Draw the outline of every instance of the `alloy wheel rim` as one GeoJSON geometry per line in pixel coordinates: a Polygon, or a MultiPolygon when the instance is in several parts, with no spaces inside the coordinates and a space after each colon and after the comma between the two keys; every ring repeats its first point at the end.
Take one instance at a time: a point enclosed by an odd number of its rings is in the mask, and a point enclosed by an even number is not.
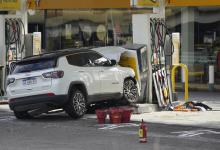
{"type": "Polygon", "coordinates": [[[74,94],[73,101],[73,106],[76,113],[81,116],[82,115],[84,114],[86,110],[85,99],[82,93],[81,92],[77,92],[74,94]]]}
{"type": "Polygon", "coordinates": [[[124,87],[124,95],[126,99],[130,102],[136,102],[137,100],[137,88],[134,82],[130,80],[128,81],[126,81],[124,87]]]}

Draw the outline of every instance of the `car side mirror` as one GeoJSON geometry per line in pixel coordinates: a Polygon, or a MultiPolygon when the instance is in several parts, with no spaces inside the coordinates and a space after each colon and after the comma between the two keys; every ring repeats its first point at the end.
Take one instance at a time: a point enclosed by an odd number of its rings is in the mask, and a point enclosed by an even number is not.
{"type": "Polygon", "coordinates": [[[111,66],[113,66],[117,64],[116,60],[111,60],[111,66]]]}

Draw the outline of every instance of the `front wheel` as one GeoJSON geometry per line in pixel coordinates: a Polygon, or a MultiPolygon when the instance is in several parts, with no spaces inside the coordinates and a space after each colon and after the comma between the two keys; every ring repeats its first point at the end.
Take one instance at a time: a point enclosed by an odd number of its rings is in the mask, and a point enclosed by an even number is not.
{"type": "Polygon", "coordinates": [[[130,103],[136,103],[138,100],[138,89],[136,83],[131,79],[126,79],[124,82],[123,93],[124,99],[130,103]]]}
{"type": "Polygon", "coordinates": [[[81,90],[77,89],[73,89],[68,104],[64,107],[66,108],[64,108],[67,113],[70,116],[76,119],[79,118],[81,118],[86,112],[86,100],[85,95],[81,90]]]}

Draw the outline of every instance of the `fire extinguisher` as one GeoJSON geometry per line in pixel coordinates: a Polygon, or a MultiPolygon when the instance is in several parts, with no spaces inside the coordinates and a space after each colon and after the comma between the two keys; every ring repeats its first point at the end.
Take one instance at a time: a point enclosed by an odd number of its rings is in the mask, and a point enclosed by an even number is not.
{"type": "Polygon", "coordinates": [[[144,122],[142,118],[142,121],[139,127],[139,142],[142,143],[146,143],[147,141],[147,127],[144,122]]]}

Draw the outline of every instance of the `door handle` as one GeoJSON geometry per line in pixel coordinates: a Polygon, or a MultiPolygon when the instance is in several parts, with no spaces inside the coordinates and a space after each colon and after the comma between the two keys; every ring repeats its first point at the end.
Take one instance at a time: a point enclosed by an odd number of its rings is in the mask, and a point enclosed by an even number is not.
{"type": "Polygon", "coordinates": [[[112,84],[119,84],[119,82],[112,82],[112,84]]]}
{"type": "Polygon", "coordinates": [[[85,71],[82,70],[80,71],[77,72],[83,73],[85,71]]]}
{"type": "Polygon", "coordinates": [[[99,71],[102,72],[104,72],[104,70],[99,71]]]}

